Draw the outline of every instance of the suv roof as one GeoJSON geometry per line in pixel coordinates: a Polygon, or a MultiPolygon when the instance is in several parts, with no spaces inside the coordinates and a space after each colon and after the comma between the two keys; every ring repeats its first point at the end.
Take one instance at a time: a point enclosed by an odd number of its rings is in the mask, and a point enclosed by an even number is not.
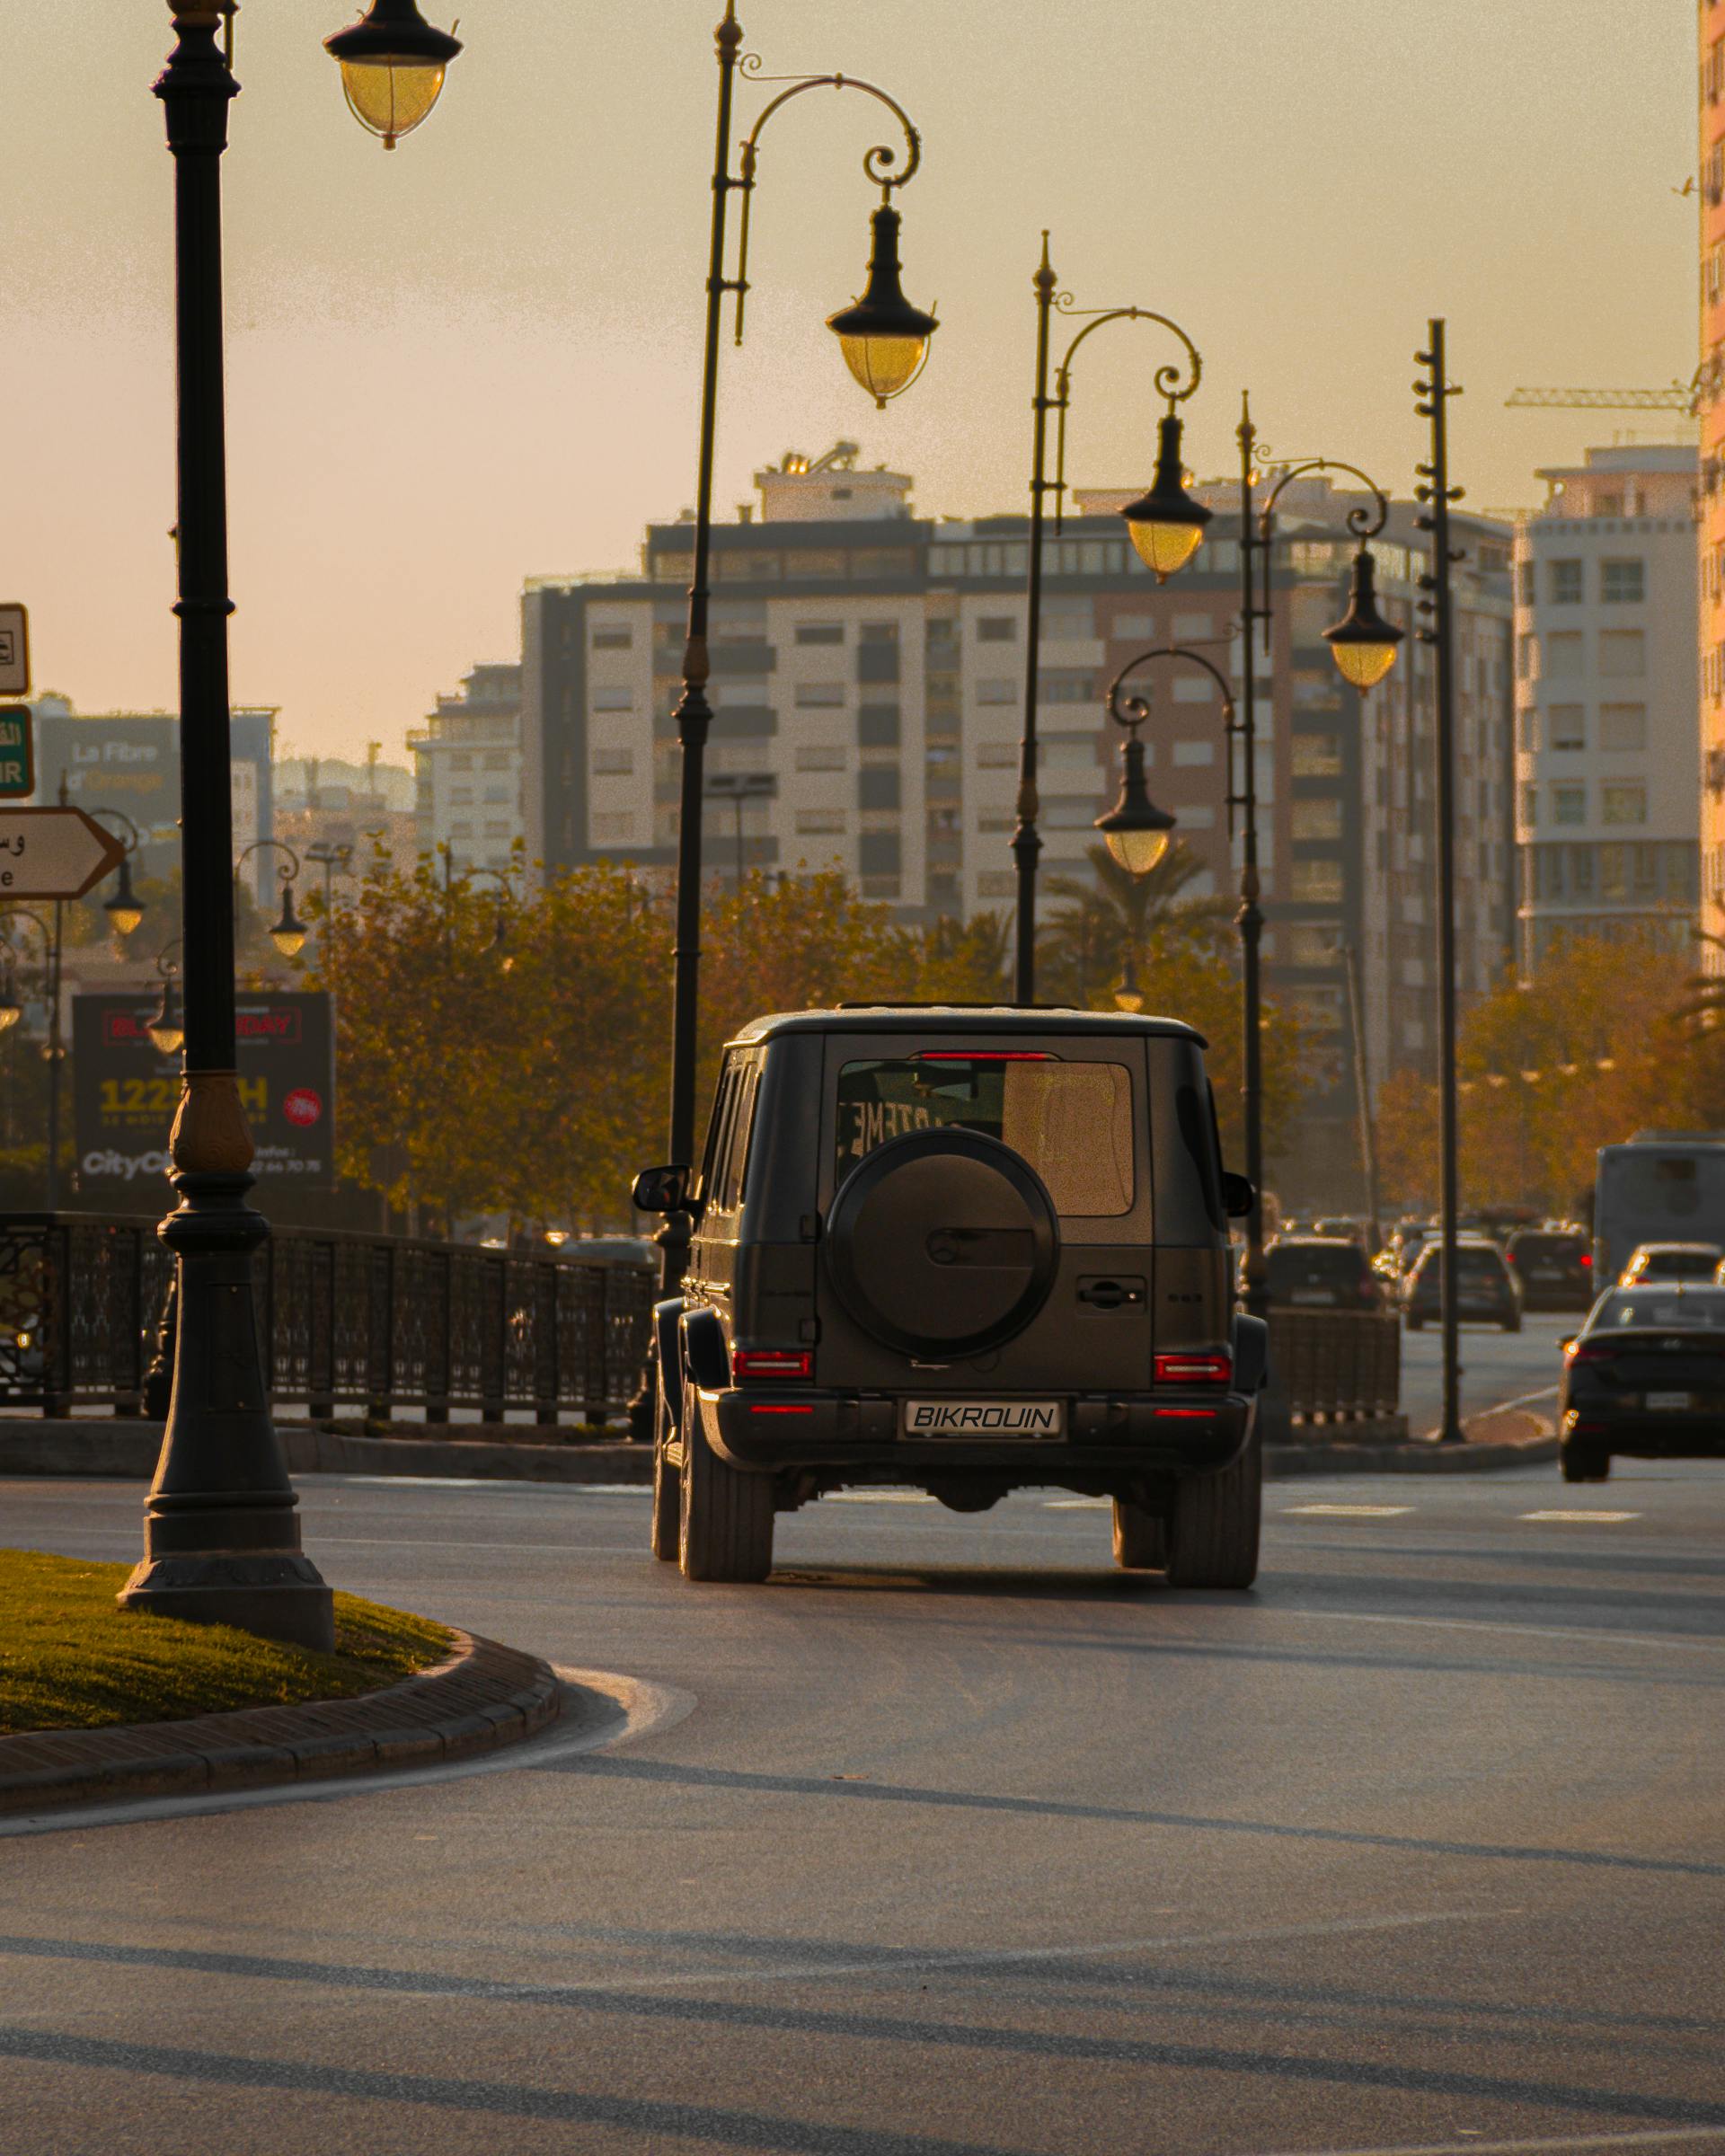
{"type": "Polygon", "coordinates": [[[754,1045],[770,1038],[800,1033],[840,1033],[924,1032],[950,1024],[971,1032],[1064,1034],[1120,1038],[1173,1037],[1208,1047],[1206,1038],[1183,1021],[1134,1013],[1097,1012],[1063,1007],[948,1003],[875,1005],[852,1003],[826,1008],[764,1015],[746,1024],[729,1045],[754,1045]]]}

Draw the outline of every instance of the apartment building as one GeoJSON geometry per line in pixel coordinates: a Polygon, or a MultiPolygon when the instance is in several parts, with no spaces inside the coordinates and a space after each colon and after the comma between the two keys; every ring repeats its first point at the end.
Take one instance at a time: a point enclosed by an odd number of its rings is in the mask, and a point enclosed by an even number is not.
{"type": "MultiPolygon", "coordinates": [[[[447,846],[456,871],[477,867],[508,871],[519,861],[516,844],[526,834],[522,809],[521,667],[516,664],[487,664],[475,667],[464,679],[456,695],[439,695],[423,727],[407,736],[415,767],[415,808],[420,852],[436,853],[447,846]]],[[[526,853],[536,857],[537,845],[530,841],[526,853]]]]}
{"type": "MultiPolygon", "coordinates": [[[[1725,0],[1697,0],[1699,80],[1698,174],[1699,237],[1697,411],[1701,430],[1698,497],[1700,742],[1703,782],[1700,806],[1702,927],[1717,935],[1725,926],[1725,0]]],[[[1703,964],[1710,970],[1725,970],[1725,951],[1709,943],[1703,947],[1703,964]]]]}
{"type": "MultiPolygon", "coordinates": [[[[795,455],[756,477],[760,512],[714,530],[709,773],[723,791],[706,807],[708,870],[728,879],[743,866],[802,874],[835,868],[910,922],[1013,906],[1016,886],[1010,848],[1022,712],[1028,518],[924,519],[913,515],[907,475],[857,469],[851,444],[815,461],[795,455]]],[[[1300,1151],[1314,1186],[1340,1203],[1354,1173],[1353,1099],[1344,946],[1358,950],[1373,1075],[1435,1056],[1435,807],[1429,652],[1411,640],[1391,679],[1363,702],[1338,675],[1321,632],[1344,611],[1354,499],[1315,479],[1288,488],[1278,519],[1274,647],[1261,663],[1259,787],[1269,993],[1300,1003],[1315,1036],[1320,1087],[1300,1151]]],[[[639,575],[534,580],[524,594],[523,756],[527,848],[554,868],[609,857],[668,868],[675,859],[680,761],[674,726],[694,530],[682,522],[648,527],[639,575]]],[[[1223,484],[1199,490],[1217,514],[1195,563],[1161,588],[1143,568],[1105,498],[1084,496],[1059,537],[1046,538],[1039,719],[1043,875],[1087,875],[1093,819],[1115,794],[1119,736],[1101,701],[1113,673],[1153,643],[1181,642],[1239,676],[1237,496],[1223,484]]],[[[1457,522],[1469,558],[1457,570],[1462,954],[1464,987],[1485,988],[1508,960],[1513,928],[1508,530],[1485,519],[1457,522]]],[[[1161,666],[1149,679],[1148,783],[1204,864],[1194,894],[1233,890],[1239,854],[1227,829],[1229,747],[1222,701],[1202,668],[1161,666]]],[[[1410,629],[1426,542],[1401,505],[1375,550],[1384,611],[1410,629]]]]}
{"type": "MultiPolygon", "coordinates": [[[[1566,939],[1580,935],[1651,939],[1673,950],[1691,947],[1699,891],[1698,668],[1694,626],[1697,596],[1696,450],[1685,445],[1591,448],[1581,465],[1542,470],[1549,495],[1544,508],[1518,525],[1516,539],[1516,833],[1518,862],[1517,965],[1528,976],[1566,939]]],[[[1718,748],[1713,767],[1725,791],[1725,748],[1718,748]]]]}

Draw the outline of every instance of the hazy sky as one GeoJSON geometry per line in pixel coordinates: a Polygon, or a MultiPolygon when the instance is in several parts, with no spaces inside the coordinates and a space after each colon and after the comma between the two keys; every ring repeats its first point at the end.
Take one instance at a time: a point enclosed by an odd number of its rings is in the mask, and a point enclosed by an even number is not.
{"type": "MultiPolygon", "coordinates": [[[[903,402],[876,413],[846,376],[823,319],[860,287],[871,201],[858,159],[880,135],[871,100],[810,94],[780,114],[765,137],[756,210],[748,343],[724,350],[718,502],[729,516],[757,465],[845,437],[915,478],[923,514],[1001,512],[1024,504],[1038,233],[1052,226],[1057,266],[1081,305],[1141,304],[1179,317],[1205,353],[1188,454],[1205,473],[1227,464],[1243,383],[1276,450],[1349,457],[1404,491],[1423,447],[1408,387],[1429,314],[1446,314],[1458,380],[1452,455],[1474,506],[1535,501],[1535,466],[1571,459],[1638,415],[1504,411],[1516,384],[1661,384],[1694,366],[1695,202],[1674,195],[1694,167],[1694,0],[745,0],[747,41],[772,72],[854,72],[894,92],[924,131],[924,167],[902,197],[907,292],[943,319],[929,369],[903,402]]],[[[245,0],[226,178],[234,700],[281,705],[284,744],[336,755],[400,739],[473,662],[516,657],[523,578],[632,565],[641,525],[691,501],[718,0],[462,0],[463,52],[432,120],[390,155],[350,120],[320,38],[347,18],[343,0],[245,0]]],[[[4,93],[5,486],[0,586],[31,606],[37,681],[90,710],[173,704],[171,164],[150,84],[170,42],[162,0],[82,0],[74,10],[19,10],[8,28],[4,93]]],[[[1154,337],[1128,328],[1087,345],[1074,408],[1072,477],[1096,485],[1148,479],[1154,337]]]]}

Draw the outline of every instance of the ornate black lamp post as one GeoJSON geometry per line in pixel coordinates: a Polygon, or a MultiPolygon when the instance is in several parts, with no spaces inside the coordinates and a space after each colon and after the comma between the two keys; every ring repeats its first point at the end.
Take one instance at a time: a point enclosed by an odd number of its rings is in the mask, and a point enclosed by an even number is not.
{"type": "Polygon", "coordinates": [[[1357,540],[1349,608],[1343,619],[1323,632],[1342,676],[1364,694],[1390,671],[1403,633],[1377,613],[1370,541],[1384,528],[1390,505],[1381,488],[1355,465],[1322,457],[1302,460],[1280,469],[1260,510],[1253,493],[1261,480],[1260,446],[1245,394],[1237,435],[1241,454],[1242,717],[1238,730],[1243,769],[1237,801],[1243,812],[1242,907],[1239,915],[1245,1011],[1243,1096],[1248,1174],[1254,1194],[1248,1226],[1245,1288],[1247,1308],[1258,1316],[1265,1313],[1262,1218],[1261,934],[1256,795],[1257,682],[1254,624],[1261,624],[1266,658],[1272,656],[1274,514],[1278,499],[1291,481],[1317,472],[1342,472],[1359,481],[1373,497],[1373,507],[1349,509],[1347,526],[1357,540]]]}
{"type": "Polygon", "coordinates": [[[94,818],[112,818],[126,826],[125,852],[117,869],[114,890],[102,906],[118,943],[123,944],[141,923],[146,907],[134,891],[131,874],[131,860],[141,844],[141,835],[134,820],[123,811],[95,807],[86,811],[94,818]]]}
{"type": "MultiPolygon", "coordinates": [[[[904,130],[906,151],[876,145],[863,155],[864,174],[882,193],[871,217],[872,252],[862,298],[827,319],[854,378],[882,406],[911,385],[924,365],[937,318],[907,302],[899,283],[899,216],[892,194],[912,178],[920,162],[920,136],[901,106],[876,85],[839,74],[796,78],[766,103],[741,146],[737,174],[730,167],[733,91],[738,72],[765,82],[785,79],[758,75],[754,56],[739,60],[744,33],[729,0],[715,36],[719,86],[710,237],[693,561],[681,695],[674,716],[681,753],[668,1158],[686,1167],[694,1150],[705,748],[713,713],[707,694],[712,505],[721,313],[726,294],[736,294],[735,339],[741,343],[747,292],[749,215],[763,129],[783,105],[806,92],[822,87],[864,92],[888,108],[904,130]],[[743,197],[736,276],[726,275],[728,208],[733,191],[743,197]]],[[[659,1232],[665,1291],[675,1293],[686,1269],[691,1235],[691,1217],[680,1209],[668,1214],[659,1232]]]]}
{"type": "Polygon", "coordinates": [[[304,947],[307,933],[295,909],[295,886],[303,870],[298,854],[284,842],[270,838],[256,840],[241,851],[234,862],[235,871],[252,853],[271,849],[286,855],[286,865],[277,870],[281,889],[281,911],[268,932],[279,953],[287,960],[295,958],[304,947]]]}
{"type": "Polygon", "coordinates": [[[157,1009],[146,1024],[153,1046],[164,1057],[177,1055],[184,1045],[184,1029],[180,1012],[176,983],[181,968],[171,954],[181,948],[181,939],[172,939],[155,957],[155,970],[163,984],[157,1009]]]}
{"type": "MultiPolygon", "coordinates": [[[[146,1553],[119,1597],[127,1605],[239,1627],[327,1649],[333,1640],[332,1593],[301,1548],[296,1499],[268,1408],[253,1301],[252,1255],[269,1231],[245,1202],[253,1149],[239,1100],[235,1062],[226,464],[220,172],[230,102],[239,90],[217,33],[234,14],[233,0],[169,0],[178,42],[154,89],[163,102],[175,176],[180,686],[184,959],[184,1070],[170,1144],[180,1204],[159,1231],[177,1259],[174,1377],[163,1450],[146,1507],[146,1553]]],[[[338,52],[356,110],[364,118],[349,67],[395,73],[428,64],[426,31],[410,0],[380,0],[359,30],[387,31],[359,54],[338,52]]]]}
{"type": "Polygon", "coordinates": [[[1025,1006],[1035,1003],[1036,883],[1039,854],[1037,729],[1039,685],[1039,639],[1046,495],[1055,495],[1055,533],[1060,532],[1065,492],[1066,436],[1073,362],[1085,338],[1112,321],[1144,321],[1168,329],[1184,348],[1184,363],[1164,364],[1155,370],[1154,386],[1168,406],[1159,426],[1159,452],[1152,486],[1123,511],[1136,552],[1161,583],[1191,559],[1212,513],[1184,490],[1179,405],[1195,392],[1201,377],[1201,358],[1190,336],[1168,317],[1139,307],[1078,311],[1070,294],[1058,290],[1045,231],[1041,261],[1032,280],[1038,314],[1030,540],[1027,580],[1025,705],[1013,850],[1017,871],[1014,1001],[1025,1006]],[[1050,329],[1054,313],[1085,323],[1067,346],[1049,387],[1050,329]],[[1047,414],[1057,411],[1056,477],[1047,478],[1047,414]]]}

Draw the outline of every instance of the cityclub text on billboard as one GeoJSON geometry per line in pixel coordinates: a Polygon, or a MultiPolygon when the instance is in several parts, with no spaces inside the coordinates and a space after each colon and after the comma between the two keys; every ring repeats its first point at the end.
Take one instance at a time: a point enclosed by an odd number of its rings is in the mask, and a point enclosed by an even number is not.
{"type": "MultiPolygon", "coordinates": [[[[128,1193],[138,1203],[163,1201],[162,1180],[172,1170],[167,1141],[180,1091],[179,1055],[163,1056],[147,1030],[158,999],[140,994],[80,994],[73,998],[73,1069],[80,1195],[111,1202],[128,1193]]],[[[333,1042],[330,996],[322,992],[242,995],[235,1009],[239,1091],[256,1151],[252,1172],[257,1177],[313,1189],[328,1188],[333,1180],[334,1112],[333,1042]]]]}

